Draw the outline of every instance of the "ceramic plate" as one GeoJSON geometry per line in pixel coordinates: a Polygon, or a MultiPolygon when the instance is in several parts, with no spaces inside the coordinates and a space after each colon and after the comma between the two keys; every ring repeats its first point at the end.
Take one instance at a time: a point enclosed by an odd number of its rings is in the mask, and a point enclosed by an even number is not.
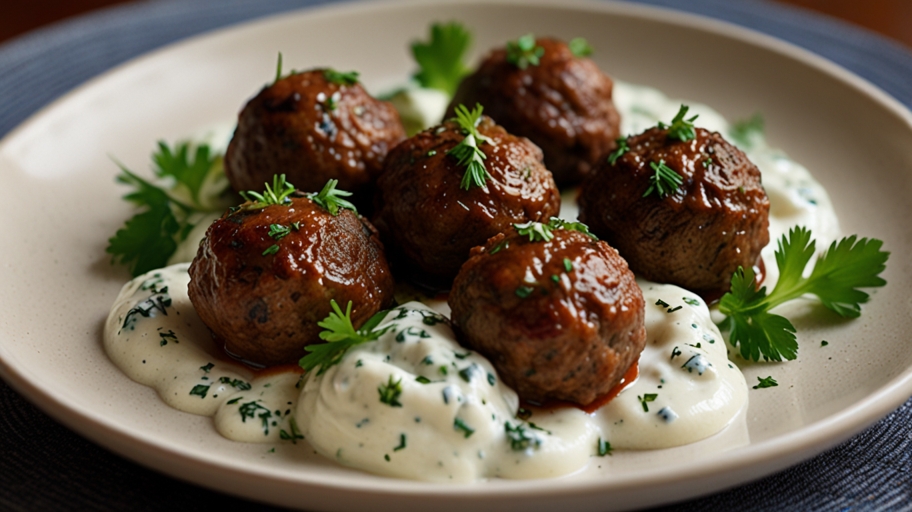
{"type": "Polygon", "coordinates": [[[624,508],[677,500],[745,482],[803,460],[851,436],[903,403],[912,393],[912,352],[906,348],[912,323],[912,276],[906,256],[912,249],[907,220],[912,212],[912,115],[897,102],[843,69],[787,44],[719,22],[634,5],[537,0],[493,3],[412,2],[349,4],[274,17],[181,42],[123,65],[68,94],[19,127],[0,143],[0,186],[4,191],[0,231],[4,292],[0,298],[0,370],[5,380],[55,418],[94,441],[147,466],[214,489],[292,507],[348,509],[433,506],[435,510],[525,509],[530,510],[624,508]],[[588,470],[565,478],[533,481],[495,480],[472,485],[441,485],[383,478],[340,467],[305,448],[268,450],[271,446],[230,442],[216,434],[211,419],[182,413],[165,406],[150,389],[130,381],[109,362],[102,349],[101,328],[111,303],[129,275],[111,264],[104,251],[108,239],[131,213],[109,154],[133,169],[148,170],[150,153],[158,139],[173,141],[217,124],[230,123],[244,102],[274,76],[277,51],[283,51],[287,70],[323,66],[359,70],[368,89],[381,92],[402,83],[414,69],[406,44],[425,35],[430,21],[462,20],[475,34],[474,56],[527,32],[589,39],[600,67],[618,80],[655,86],[671,96],[709,104],[731,120],[761,112],[766,119],[768,140],[808,167],[830,192],[845,232],[883,239],[893,257],[885,274],[889,286],[876,291],[860,319],[840,322],[825,314],[794,316],[802,345],[799,361],[745,366],[747,381],[774,373],[780,387],[750,392],[750,403],[736,448],[717,451],[718,438],[674,450],[620,453],[593,461],[588,470]]]}

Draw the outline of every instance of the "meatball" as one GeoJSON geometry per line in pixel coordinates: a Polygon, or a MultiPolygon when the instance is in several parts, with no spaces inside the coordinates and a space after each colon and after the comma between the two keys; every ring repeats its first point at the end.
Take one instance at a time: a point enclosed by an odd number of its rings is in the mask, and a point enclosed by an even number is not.
{"type": "Polygon", "coordinates": [[[589,225],[593,232],[616,248],[638,276],[658,282],[675,284],[696,292],[708,300],[716,299],[729,290],[731,277],[738,267],[749,268],[758,263],[760,251],[769,241],[768,226],[769,200],[761,184],[760,172],[739,149],[725,141],[720,134],[695,127],[692,140],[682,140],[669,135],[669,129],[656,127],[626,140],[629,150],[596,171],[585,183],[579,200],[581,221],[589,225]],[[666,193],[661,193],[656,175],[669,170],[678,176],[679,187],[665,185],[666,193]]]}
{"type": "Polygon", "coordinates": [[[586,406],[617,385],[645,347],[645,303],[642,293],[626,263],[612,247],[581,232],[559,229],[553,231],[551,240],[531,241],[511,228],[509,233],[493,237],[482,247],[476,247],[456,278],[449,299],[453,321],[462,342],[491,360],[503,380],[524,400],[540,403],[550,400],[563,400],[586,406]]]}
{"type": "Polygon", "coordinates": [[[229,211],[211,225],[190,267],[189,296],[199,316],[230,355],[249,363],[265,366],[297,362],[306,353],[304,347],[309,344],[322,342],[318,336],[322,329],[318,325],[331,311],[330,299],[334,299],[344,309],[349,300],[353,303],[352,319],[355,326],[361,325],[376,312],[389,306],[393,298],[393,280],[380,242],[372,225],[349,210],[341,209],[335,217],[307,197],[294,197],[286,204],[273,204],[258,209],[247,203],[233,212],[229,211]]]}
{"type": "Polygon", "coordinates": [[[397,112],[391,104],[372,98],[356,80],[357,73],[341,73],[328,69],[319,69],[285,76],[266,87],[245,105],[239,116],[237,128],[227,149],[224,161],[225,172],[235,191],[258,190],[275,175],[283,173],[303,191],[316,192],[330,179],[338,180],[340,188],[353,192],[358,206],[370,203],[370,185],[382,169],[382,163],[389,150],[406,137],[397,112]]]}
{"type": "Polygon", "coordinates": [[[466,139],[460,124],[452,120],[417,134],[396,147],[389,155],[377,184],[374,222],[391,251],[394,266],[412,273],[412,277],[429,285],[447,288],[463,263],[468,259],[471,248],[484,243],[488,238],[507,229],[511,224],[548,219],[560,211],[560,195],[550,173],[543,165],[541,150],[527,139],[511,135],[483,115],[477,124],[477,132],[490,140],[478,144],[488,176],[482,186],[468,184],[468,191],[462,184],[468,169],[450,151],[466,139]]]}
{"type": "Polygon", "coordinates": [[[615,147],[619,131],[619,116],[612,101],[613,82],[590,59],[576,56],[565,43],[554,39],[540,38],[535,41],[535,47],[543,49],[537,63],[520,60],[518,48],[493,50],[484,60],[477,71],[462,81],[450,105],[450,113],[459,104],[483,104],[487,114],[511,133],[529,138],[543,150],[545,166],[553,173],[556,183],[561,186],[576,184],[589,173],[594,166],[615,147]]]}

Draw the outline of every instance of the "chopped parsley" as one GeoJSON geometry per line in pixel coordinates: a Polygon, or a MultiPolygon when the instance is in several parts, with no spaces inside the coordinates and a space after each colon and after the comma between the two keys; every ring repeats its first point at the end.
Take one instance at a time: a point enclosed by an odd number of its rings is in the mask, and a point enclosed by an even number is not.
{"type": "Polygon", "coordinates": [[[530,65],[535,66],[539,65],[540,59],[544,54],[544,47],[537,45],[534,34],[529,33],[520,37],[515,41],[509,41],[506,46],[506,60],[520,69],[525,69],[530,65]]]}
{"type": "Polygon", "coordinates": [[[683,183],[683,178],[676,172],[665,164],[664,158],[657,162],[650,162],[650,166],[655,173],[649,177],[650,185],[641,197],[646,197],[656,192],[659,198],[663,198],[677,190],[683,183]]]}
{"type": "Polygon", "coordinates": [[[684,119],[689,107],[682,104],[678,112],[672,121],[670,125],[666,125],[660,122],[658,125],[660,129],[667,129],[667,134],[668,138],[675,139],[684,142],[692,140],[696,137],[695,127],[692,122],[699,118],[697,114],[688,119],[684,119]]]}
{"type": "Polygon", "coordinates": [[[760,389],[765,388],[774,387],[778,386],[778,382],[771,376],[767,376],[769,377],[763,378],[757,377],[759,382],[757,385],[753,386],[753,389],[760,389]]]}
{"type": "Polygon", "coordinates": [[[553,230],[558,229],[562,229],[572,231],[577,231],[597,240],[597,238],[594,234],[590,233],[588,226],[579,222],[569,222],[556,217],[551,217],[547,224],[533,221],[520,224],[512,224],[520,236],[528,236],[530,242],[543,241],[549,241],[553,239],[553,230]]]}
{"type": "Polygon", "coordinates": [[[878,275],[884,270],[889,253],[881,250],[883,242],[877,239],[859,238],[853,235],[832,243],[824,254],[818,258],[809,276],[805,278],[802,273],[815,252],[815,241],[811,239],[811,231],[801,226],[792,229],[779,240],[775,255],[780,277],[772,291],[767,296],[766,287],[756,290],[754,270],[741,268],[732,275],[731,290],[720,299],[719,310],[728,317],[720,325],[730,331],[729,341],[734,346],[739,346],[742,358],[758,361],[762,358],[775,361],[796,359],[798,346],[794,327],[787,318],[768,312],[780,304],[807,295],[815,295],[825,307],[846,318],[855,318],[861,315],[860,305],[869,299],[869,295],[857,288],[885,286],[886,281],[878,275]]]}
{"type": "Polygon", "coordinates": [[[342,208],[357,212],[356,208],[351,202],[342,198],[352,196],[351,192],[345,191],[337,188],[338,180],[330,178],[319,193],[313,194],[308,194],[308,198],[329,212],[332,216],[337,216],[339,212],[342,208]]]}
{"type": "Polygon", "coordinates": [[[568,258],[563,258],[563,265],[566,272],[571,272],[573,269],[573,262],[568,258]]]}
{"type": "Polygon", "coordinates": [[[542,442],[541,438],[526,429],[522,422],[514,426],[509,420],[504,425],[506,435],[512,450],[517,451],[523,451],[529,448],[538,448],[542,442]]]}
{"type": "Polygon", "coordinates": [[[198,396],[202,398],[205,398],[211,386],[209,385],[204,385],[200,384],[194,386],[189,393],[189,395],[194,396],[198,396]]]}
{"type": "Polygon", "coordinates": [[[460,187],[464,190],[469,190],[472,186],[483,187],[490,176],[485,167],[484,161],[487,157],[479,147],[481,143],[486,142],[490,143],[490,139],[480,134],[477,128],[482,116],[483,108],[480,104],[476,104],[475,108],[471,111],[461,103],[455,108],[456,116],[455,120],[465,136],[463,140],[446,153],[457,159],[459,165],[467,169],[463,176],[460,187]]]}
{"type": "Polygon", "coordinates": [[[412,76],[421,87],[440,90],[452,97],[463,77],[469,73],[469,69],[465,64],[464,60],[472,41],[472,34],[460,23],[455,21],[447,23],[433,23],[430,28],[430,40],[426,42],[416,41],[411,44],[412,55],[419,66],[419,71],[412,76]]]}
{"type": "Polygon", "coordinates": [[[597,452],[598,456],[602,457],[606,455],[611,455],[613,450],[609,442],[599,437],[597,443],[597,452]]]}
{"type": "Polygon", "coordinates": [[[376,340],[396,324],[391,324],[381,329],[376,329],[377,325],[386,317],[387,311],[381,311],[372,316],[361,328],[356,330],[352,324],[351,317],[352,301],[348,302],[345,314],[334,300],[331,300],[332,312],[323,320],[317,324],[324,329],[318,336],[328,343],[309,345],[305,347],[305,351],[311,352],[299,360],[299,364],[306,372],[318,368],[317,375],[321,375],[330,367],[340,362],[347,351],[354,346],[376,340]]]}
{"type": "Polygon", "coordinates": [[[577,57],[586,57],[592,55],[593,50],[585,38],[578,37],[571,40],[568,44],[570,50],[573,55],[577,57]]]}
{"type": "Polygon", "coordinates": [[[515,290],[515,294],[519,297],[524,299],[530,296],[534,292],[534,288],[525,285],[521,285],[515,290]]]}
{"type": "Polygon", "coordinates": [[[454,420],[454,430],[462,432],[465,438],[468,438],[476,431],[470,427],[461,419],[457,417],[454,420]]]}
{"type": "Polygon", "coordinates": [[[273,415],[272,411],[259,403],[259,400],[249,402],[239,405],[239,413],[242,419],[242,422],[246,423],[246,419],[260,418],[264,432],[264,435],[268,435],[269,431],[269,421],[273,415]]]}
{"type": "Polygon", "coordinates": [[[407,442],[406,434],[401,432],[400,437],[400,441],[399,445],[394,448],[393,451],[398,451],[406,448],[407,446],[407,442]]]}
{"type": "Polygon", "coordinates": [[[642,396],[637,395],[637,397],[641,404],[643,408],[644,412],[649,412],[647,403],[655,401],[658,395],[656,394],[651,394],[647,393],[642,396]]]}
{"type": "Polygon", "coordinates": [[[283,429],[280,430],[279,435],[281,439],[286,440],[290,440],[294,445],[299,439],[303,440],[304,438],[299,429],[294,418],[295,417],[289,417],[289,426],[290,432],[283,429]]]}
{"type": "Polygon", "coordinates": [[[377,389],[380,396],[379,401],[393,407],[402,407],[402,404],[398,401],[403,391],[401,378],[395,381],[393,380],[393,376],[391,373],[386,384],[381,384],[377,389]]]}
{"type": "Polygon", "coordinates": [[[210,362],[209,363],[205,365],[198,368],[206,373],[209,373],[210,371],[214,366],[214,364],[210,362]]]}
{"type": "Polygon", "coordinates": [[[359,74],[357,71],[341,72],[328,68],[323,71],[324,77],[331,82],[340,85],[353,85],[358,82],[359,74]]]}

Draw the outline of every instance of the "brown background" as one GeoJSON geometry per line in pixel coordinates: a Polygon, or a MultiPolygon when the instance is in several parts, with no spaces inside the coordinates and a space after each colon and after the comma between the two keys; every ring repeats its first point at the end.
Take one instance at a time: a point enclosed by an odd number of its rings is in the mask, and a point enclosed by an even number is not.
{"type": "MultiPolygon", "coordinates": [[[[912,50],[912,0],[768,0],[776,3],[789,4],[843,19],[850,22],[878,32],[904,44],[908,49],[912,50]]],[[[47,24],[89,11],[116,4],[127,3],[126,0],[3,0],[0,9],[0,43],[38,27],[47,24]]]]}

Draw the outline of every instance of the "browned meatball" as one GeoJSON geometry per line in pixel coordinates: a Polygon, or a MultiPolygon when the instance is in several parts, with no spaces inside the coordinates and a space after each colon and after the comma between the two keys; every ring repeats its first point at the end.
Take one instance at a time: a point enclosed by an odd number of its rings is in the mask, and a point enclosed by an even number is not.
{"type": "Polygon", "coordinates": [[[199,316],[231,355],[247,362],[265,366],[296,362],[305,354],[305,345],[322,342],[317,335],[323,330],[318,325],[331,311],[330,299],[335,299],[344,310],[349,300],[353,302],[352,321],[357,327],[378,311],[390,305],[393,297],[393,282],[382,247],[371,224],[349,210],[341,210],[335,217],[308,198],[299,197],[286,204],[272,205],[257,209],[242,208],[225,214],[211,225],[190,268],[189,296],[199,316]],[[288,232],[283,237],[275,231],[288,232]]]}
{"type": "Polygon", "coordinates": [[[586,406],[617,385],[645,347],[645,302],[634,276],[616,250],[603,242],[576,231],[554,230],[552,240],[531,242],[511,228],[509,234],[495,236],[482,247],[476,247],[456,278],[449,299],[453,321],[463,343],[490,359],[503,380],[525,400],[540,403],[550,400],[563,400],[586,406]]]}
{"type": "Polygon", "coordinates": [[[357,83],[331,70],[319,69],[287,76],[266,87],[255,97],[249,101],[239,115],[238,125],[224,158],[225,173],[235,191],[258,190],[275,175],[284,173],[301,191],[316,192],[330,179],[338,179],[340,189],[352,191],[359,205],[370,202],[368,186],[382,170],[382,163],[389,150],[406,137],[397,112],[390,103],[374,99],[357,83]]]}
{"type": "Polygon", "coordinates": [[[761,250],[769,241],[768,226],[769,200],[761,184],[760,172],[741,151],[724,140],[720,134],[696,127],[694,140],[682,141],[669,137],[667,129],[654,128],[626,140],[630,150],[596,171],[584,185],[580,200],[580,220],[589,225],[593,232],[616,248],[640,277],[659,282],[675,284],[693,291],[710,300],[717,298],[729,289],[731,276],[740,267],[749,268],[757,263],[761,250]],[[656,188],[644,197],[661,162],[681,178],[681,186],[663,197],[656,188]]]}
{"type": "Polygon", "coordinates": [[[522,69],[508,57],[508,51],[502,48],[493,50],[484,60],[476,72],[462,81],[449,108],[450,116],[457,104],[473,105],[477,102],[484,106],[487,114],[511,133],[529,138],[543,150],[545,166],[554,174],[555,181],[562,186],[578,183],[602,158],[615,148],[619,130],[619,116],[612,101],[613,82],[589,59],[575,56],[564,42],[540,37],[535,44],[543,49],[537,65],[530,63],[522,69]]]}
{"type": "Polygon", "coordinates": [[[477,127],[480,134],[491,139],[491,143],[481,143],[479,147],[486,157],[484,164],[489,175],[483,187],[472,186],[467,190],[461,186],[466,170],[455,156],[446,154],[466,138],[458,124],[451,121],[419,133],[396,147],[387,158],[384,171],[377,182],[375,222],[400,269],[418,274],[425,283],[446,288],[468,257],[471,249],[516,223],[549,218],[560,211],[560,195],[550,173],[543,165],[541,151],[527,139],[511,135],[484,115],[477,127]]]}

